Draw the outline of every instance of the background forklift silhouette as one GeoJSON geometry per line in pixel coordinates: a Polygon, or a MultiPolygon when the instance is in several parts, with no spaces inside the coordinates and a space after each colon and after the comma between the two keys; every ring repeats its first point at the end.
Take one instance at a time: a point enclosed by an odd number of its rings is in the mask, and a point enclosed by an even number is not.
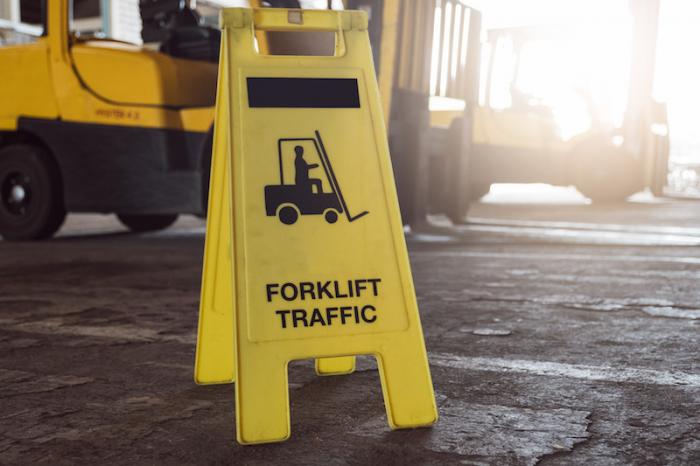
{"type": "MultiPolygon", "coordinates": [[[[370,212],[364,211],[352,217],[349,211],[326,151],[319,132],[315,130],[315,138],[282,138],[278,140],[278,158],[280,174],[280,185],[266,185],[264,191],[267,216],[277,216],[282,223],[288,225],[294,224],[300,215],[323,215],[326,221],[331,224],[336,222],[340,214],[345,213],[349,222],[357,220],[370,212]],[[312,142],[332,192],[324,192],[322,180],[312,179],[296,174],[295,184],[285,184],[285,162],[283,158],[283,142],[296,142],[301,144],[295,146],[295,154],[297,158],[304,156],[302,142],[312,142]]],[[[316,164],[309,164],[308,160],[309,154],[305,154],[308,158],[303,162],[307,171],[314,168],[316,164]]]]}

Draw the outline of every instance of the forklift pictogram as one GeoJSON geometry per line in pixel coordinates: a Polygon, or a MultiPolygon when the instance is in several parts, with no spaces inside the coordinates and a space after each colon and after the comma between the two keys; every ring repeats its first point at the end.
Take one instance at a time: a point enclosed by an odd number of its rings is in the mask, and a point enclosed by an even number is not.
{"type": "Polygon", "coordinates": [[[338,221],[339,215],[344,213],[348,221],[352,222],[368,214],[368,210],[355,215],[351,215],[322,140],[319,131],[315,131],[315,138],[282,138],[278,140],[278,158],[280,174],[280,184],[265,186],[264,191],[267,216],[277,216],[283,224],[292,225],[297,221],[300,215],[322,215],[330,225],[338,221]],[[305,154],[304,142],[312,142],[329,186],[331,191],[324,193],[322,180],[317,178],[310,178],[310,171],[319,168],[319,164],[307,162],[314,154],[305,154]],[[285,184],[285,161],[283,157],[283,147],[285,143],[294,143],[294,167],[295,173],[294,184],[285,184]]]}

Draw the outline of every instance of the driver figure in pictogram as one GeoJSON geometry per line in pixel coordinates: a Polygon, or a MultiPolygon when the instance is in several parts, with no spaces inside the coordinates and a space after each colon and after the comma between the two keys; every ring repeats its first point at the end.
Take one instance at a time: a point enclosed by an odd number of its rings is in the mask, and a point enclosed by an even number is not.
{"type": "Polygon", "coordinates": [[[294,149],[296,155],[294,165],[295,163],[295,184],[300,187],[308,187],[310,192],[321,193],[322,191],[322,184],[320,179],[309,178],[309,171],[318,167],[318,164],[310,164],[303,158],[304,150],[302,146],[297,145],[294,149]],[[314,186],[316,189],[314,192],[314,186]]]}

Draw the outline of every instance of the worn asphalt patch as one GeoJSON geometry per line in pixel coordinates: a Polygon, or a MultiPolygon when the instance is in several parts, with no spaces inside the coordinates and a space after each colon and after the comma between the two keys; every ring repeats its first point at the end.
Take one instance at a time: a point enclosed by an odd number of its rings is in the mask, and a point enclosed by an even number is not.
{"type": "MultiPolygon", "coordinates": [[[[575,444],[585,441],[590,435],[586,432],[589,412],[569,409],[537,409],[497,405],[486,405],[444,398],[439,407],[440,421],[434,426],[421,444],[411,446],[427,448],[435,452],[454,454],[474,460],[479,460],[494,464],[507,464],[511,463],[534,465],[542,457],[549,454],[571,450],[575,444]]],[[[354,429],[353,433],[357,435],[381,440],[387,431],[385,416],[378,416],[354,429]]]]}
{"type": "Polygon", "coordinates": [[[562,377],[593,381],[600,381],[616,383],[625,383],[667,385],[694,388],[700,388],[700,375],[677,372],[626,367],[597,366],[577,364],[565,364],[553,362],[515,359],[476,357],[468,357],[451,354],[439,353],[430,355],[430,361],[432,365],[456,369],[482,371],[530,374],[551,377],[562,377]]]}

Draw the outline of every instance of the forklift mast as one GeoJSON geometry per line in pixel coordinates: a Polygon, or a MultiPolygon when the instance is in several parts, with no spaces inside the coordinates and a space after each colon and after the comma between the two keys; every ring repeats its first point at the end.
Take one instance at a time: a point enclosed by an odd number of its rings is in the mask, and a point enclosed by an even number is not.
{"type": "Polygon", "coordinates": [[[375,57],[379,55],[379,83],[389,130],[389,142],[403,221],[407,224],[420,224],[429,212],[445,213],[454,218],[461,218],[466,211],[469,195],[467,164],[471,138],[471,110],[478,102],[480,53],[481,13],[457,0],[444,0],[440,2],[413,2],[358,0],[352,4],[371,9],[370,34],[373,34],[372,21],[382,21],[381,34],[374,32],[381,40],[379,48],[375,45],[375,57]],[[450,115],[453,119],[444,127],[432,128],[430,102],[434,98],[450,101],[463,101],[465,108],[450,115]],[[375,17],[375,11],[379,10],[377,3],[383,4],[382,16],[375,17]]]}

